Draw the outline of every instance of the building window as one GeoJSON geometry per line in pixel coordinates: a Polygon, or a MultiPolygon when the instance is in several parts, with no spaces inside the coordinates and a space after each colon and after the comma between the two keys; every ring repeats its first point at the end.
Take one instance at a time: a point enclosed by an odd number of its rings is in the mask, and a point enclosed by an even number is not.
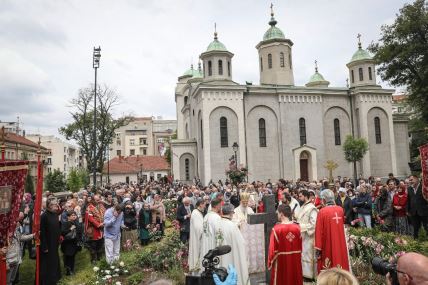
{"type": "Polygon", "coordinates": [[[280,52],[280,67],[285,67],[284,54],[283,52],[280,52]]]}
{"type": "Polygon", "coordinates": [[[263,71],[263,61],[261,56],[260,59],[260,70],[263,71]]]}
{"type": "Polygon", "coordinates": [[[354,83],[355,82],[354,71],[355,70],[351,70],[351,83],[354,83]]]}
{"type": "Polygon", "coordinates": [[[162,177],[162,174],[158,173],[157,175],[157,179],[159,182],[162,177]]]}
{"type": "Polygon", "coordinates": [[[188,182],[190,179],[190,162],[188,158],[186,158],[185,161],[185,178],[188,182]]]}
{"type": "Polygon", "coordinates": [[[272,67],[272,54],[268,54],[268,68],[271,69],[272,67]]]}
{"type": "Polygon", "coordinates": [[[265,120],[262,118],[260,118],[259,121],[259,143],[260,147],[266,147],[266,131],[265,120]]]}
{"type": "Polygon", "coordinates": [[[145,147],[143,150],[143,155],[147,155],[147,149],[145,147]]]}
{"type": "Polygon", "coordinates": [[[135,149],[131,149],[130,152],[131,157],[133,155],[135,155],[135,149]]]}
{"type": "Polygon", "coordinates": [[[228,62],[228,75],[230,78],[231,74],[231,68],[229,60],[228,62]]]}
{"type": "Polygon", "coordinates": [[[121,156],[121,150],[116,150],[116,152],[117,156],[121,156]]]}
{"type": "Polygon", "coordinates": [[[116,141],[117,146],[120,146],[121,145],[121,141],[122,140],[118,139],[116,141]]]}
{"type": "Polygon", "coordinates": [[[289,64],[291,70],[292,68],[292,63],[291,52],[289,55],[289,64]]]}
{"type": "Polygon", "coordinates": [[[379,117],[375,117],[374,120],[375,134],[376,144],[381,144],[381,132],[380,121],[379,117]]]}
{"type": "Polygon", "coordinates": [[[363,69],[361,68],[359,68],[359,81],[363,81],[363,69]]]}
{"type": "Polygon", "coordinates": [[[305,145],[306,143],[306,131],[305,120],[304,118],[300,118],[299,121],[299,127],[300,141],[300,145],[305,145]]]}
{"type": "Polygon", "coordinates": [[[67,161],[66,156],[65,154],[64,156],[64,162],[66,162],[67,161]]]}
{"type": "Polygon", "coordinates": [[[372,80],[372,68],[370,67],[368,67],[369,80],[372,80]]]}
{"type": "Polygon", "coordinates": [[[212,62],[210,61],[208,61],[208,76],[212,76],[212,62]]]}
{"type": "Polygon", "coordinates": [[[222,60],[218,60],[218,73],[219,75],[223,75],[223,64],[222,60]]]}
{"type": "Polygon", "coordinates": [[[340,124],[339,119],[335,118],[337,119],[334,119],[334,133],[335,141],[335,145],[341,145],[340,128],[340,124]]]}
{"type": "Polygon", "coordinates": [[[228,133],[227,124],[227,120],[225,117],[221,117],[220,120],[220,133],[221,143],[221,147],[228,147],[228,133]]]}
{"type": "Polygon", "coordinates": [[[135,139],[130,139],[130,144],[131,146],[135,145],[135,139]]]}
{"type": "Polygon", "coordinates": [[[203,122],[201,119],[200,124],[200,138],[201,148],[203,148],[203,122]]]}

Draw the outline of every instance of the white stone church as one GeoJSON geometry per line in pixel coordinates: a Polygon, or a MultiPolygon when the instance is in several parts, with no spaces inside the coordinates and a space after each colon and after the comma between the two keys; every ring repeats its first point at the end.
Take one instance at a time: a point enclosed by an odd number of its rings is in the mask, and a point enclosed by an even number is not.
{"type": "Polygon", "coordinates": [[[369,150],[358,167],[358,175],[386,177],[390,171],[399,177],[408,174],[409,151],[407,118],[392,115],[392,90],[383,88],[376,84],[375,63],[370,54],[359,45],[347,66],[349,70],[349,87],[329,87],[329,82],[316,70],[305,86],[294,86],[292,50],[293,42],[285,37],[272,13],[270,26],[257,46],[260,77],[260,85],[237,83],[233,81],[232,53],[218,40],[217,33],[205,52],[200,55],[203,67],[188,70],[185,74],[179,77],[175,92],[177,119],[177,140],[172,141],[172,169],[175,180],[190,181],[196,176],[205,184],[211,181],[226,180],[225,171],[234,152],[231,146],[236,142],[239,147],[237,153],[238,163],[248,167],[248,181],[274,181],[280,178],[310,181],[328,176],[328,171],[324,166],[327,160],[333,160],[339,165],[333,175],[353,177],[352,164],[346,162],[342,148],[346,136],[353,133],[357,137],[364,137],[369,143],[369,150]]]}

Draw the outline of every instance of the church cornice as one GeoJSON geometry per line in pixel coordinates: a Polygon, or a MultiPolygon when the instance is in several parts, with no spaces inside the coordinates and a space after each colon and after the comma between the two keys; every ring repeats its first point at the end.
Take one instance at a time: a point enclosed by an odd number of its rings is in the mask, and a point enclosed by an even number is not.
{"type": "Polygon", "coordinates": [[[282,39],[274,38],[276,39],[271,39],[259,42],[256,46],[257,49],[261,48],[263,46],[273,45],[277,43],[285,43],[289,45],[291,47],[293,46],[293,42],[289,39],[282,39]]]}

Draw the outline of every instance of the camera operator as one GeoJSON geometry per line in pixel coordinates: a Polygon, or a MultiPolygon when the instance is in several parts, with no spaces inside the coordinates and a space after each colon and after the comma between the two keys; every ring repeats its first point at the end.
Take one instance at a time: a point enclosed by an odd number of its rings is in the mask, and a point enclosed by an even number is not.
{"type": "MultiPolygon", "coordinates": [[[[414,252],[410,252],[405,254],[398,259],[396,270],[399,284],[402,285],[428,285],[428,257],[414,252]]],[[[393,282],[389,272],[386,276],[386,285],[392,285],[393,282]]]]}

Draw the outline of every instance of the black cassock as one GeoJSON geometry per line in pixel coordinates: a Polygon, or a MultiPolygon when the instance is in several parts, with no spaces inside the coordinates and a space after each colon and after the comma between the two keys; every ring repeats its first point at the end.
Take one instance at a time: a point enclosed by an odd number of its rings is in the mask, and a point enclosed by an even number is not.
{"type": "Polygon", "coordinates": [[[40,221],[40,285],[55,285],[60,280],[61,276],[61,272],[59,254],[58,250],[61,231],[58,215],[49,211],[45,211],[41,216],[40,221]],[[46,254],[46,250],[48,251],[46,254]]]}

